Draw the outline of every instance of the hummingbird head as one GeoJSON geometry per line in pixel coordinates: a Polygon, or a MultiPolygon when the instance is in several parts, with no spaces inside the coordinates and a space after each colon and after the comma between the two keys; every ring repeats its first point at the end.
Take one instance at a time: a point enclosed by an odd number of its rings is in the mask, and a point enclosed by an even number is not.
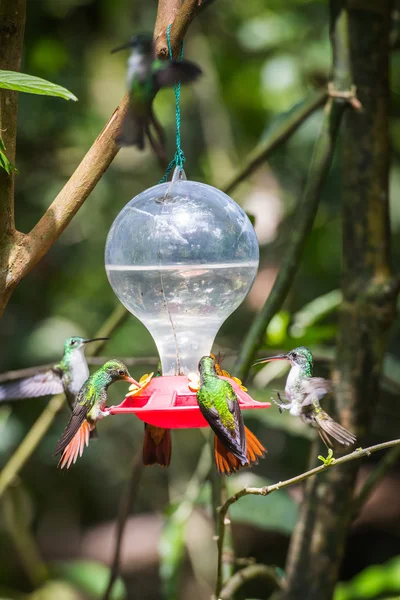
{"type": "Polygon", "coordinates": [[[141,54],[153,54],[153,36],[149,33],[139,33],[131,38],[129,41],[117,47],[110,52],[113,53],[126,49],[130,48],[135,51],[141,54]]]}
{"type": "Polygon", "coordinates": [[[306,347],[302,346],[296,348],[285,354],[281,354],[270,357],[260,359],[254,362],[252,366],[262,364],[270,361],[277,360],[285,360],[289,361],[292,367],[297,366],[311,375],[313,364],[313,358],[311,353],[306,347]]]}
{"type": "Polygon", "coordinates": [[[121,361],[114,359],[108,361],[102,366],[101,370],[106,373],[109,378],[111,382],[122,381],[126,381],[137,384],[136,380],[131,377],[127,368],[121,361]]]}
{"type": "Polygon", "coordinates": [[[215,358],[212,354],[207,356],[203,356],[200,360],[198,365],[198,369],[200,374],[200,378],[204,375],[216,375],[215,364],[215,358]]]}
{"type": "Polygon", "coordinates": [[[86,344],[90,343],[90,342],[107,340],[110,338],[98,338],[86,339],[78,336],[74,336],[67,339],[64,344],[64,356],[70,356],[74,351],[79,350],[83,350],[86,344]]]}

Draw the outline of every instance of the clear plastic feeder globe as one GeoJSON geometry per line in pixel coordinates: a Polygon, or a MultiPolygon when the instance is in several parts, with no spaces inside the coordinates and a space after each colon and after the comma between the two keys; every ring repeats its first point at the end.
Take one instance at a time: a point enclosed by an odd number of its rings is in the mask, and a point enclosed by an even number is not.
{"type": "Polygon", "coordinates": [[[157,345],[162,365],[162,375],[179,375],[197,371],[199,359],[210,352],[215,337],[223,322],[243,301],[250,289],[257,273],[259,258],[258,243],[252,224],[242,209],[228,196],[214,187],[201,183],[186,180],[184,172],[176,169],[172,182],[161,184],[146,190],[131,200],[117,216],[108,235],[105,253],[107,274],[113,290],[124,306],[146,326],[157,345]]]}

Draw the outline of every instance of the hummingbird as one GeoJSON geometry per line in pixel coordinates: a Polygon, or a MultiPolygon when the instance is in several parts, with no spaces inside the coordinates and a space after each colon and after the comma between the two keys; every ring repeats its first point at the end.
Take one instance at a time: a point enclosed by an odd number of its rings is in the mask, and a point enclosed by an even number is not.
{"type": "Polygon", "coordinates": [[[93,342],[106,340],[110,338],[99,338],[85,339],[81,337],[74,336],[67,339],[64,344],[64,353],[61,361],[57,364],[50,367],[34,369],[34,374],[28,377],[24,377],[9,381],[0,384],[0,403],[5,401],[18,399],[38,397],[51,394],[65,393],[69,405],[72,411],[74,402],[83,384],[89,376],[89,370],[84,353],[87,344],[93,342]]]}
{"type": "Polygon", "coordinates": [[[185,83],[193,81],[201,75],[202,71],[197,65],[188,60],[176,61],[162,61],[156,58],[154,48],[152,35],[147,33],[140,33],[131,38],[128,42],[112,50],[113,53],[130,48],[131,52],[128,62],[127,75],[127,86],[130,96],[130,100],[128,110],[121,127],[117,142],[120,147],[134,145],[143,151],[146,135],[149,139],[150,143],[157,154],[157,150],[164,152],[164,137],[162,128],[154,114],[152,103],[158,91],[162,88],[172,86],[178,82],[185,83]],[[151,123],[154,127],[158,138],[156,142],[150,129],[151,123]]]}
{"type": "Polygon", "coordinates": [[[200,386],[197,397],[200,410],[215,434],[214,443],[215,460],[218,473],[230,475],[243,467],[258,463],[259,457],[264,457],[266,450],[256,437],[244,424],[237,395],[229,382],[220,378],[216,371],[214,356],[203,356],[199,362],[200,386]]]}
{"type": "MultiPolygon", "coordinates": [[[[164,429],[145,423],[144,427],[145,433],[143,445],[143,465],[148,466],[158,464],[163,467],[168,467],[170,463],[171,457],[172,446],[170,429],[164,429]]],[[[162,376],[161,363],[159,360],[157,372],[157,377],[162,376]]]]}
{"type": "Polygon", "coordinates": [[[285,393],[288,402],[284,402],[278,392],[278,401],[272,398],[273,402],[278,405],[280,412],[287,409],[292,416],[300,417],[303,422],[317,429],[318,433],[325,445],[329,448],[333,448],[334,440],[344,446],[351,446],[356,440],[356,436],[334,421],[321,407],[320,402],[328,393],[332,392],[332,383],[326,379],[312,376],[313,368],[313,357],[310,351],[305,347],[301,346],[287,353],[257,360],[252,366],[275,360],[286,360],[290,362],[291,368],[286,382],[285,393]]]}
{"type": "Polygon", "coordinates": [[[62,454],[59,463],[60,468],[67,467],[76,462],[77,458],[82,455],[84,447],[88,445],[90,433],[94,430],[98,420],[110,414],[106,407],[108,387],[113,383],[119,381],[126,381],[138,385],[135,379],[131,377],[125,365],[119,360],[113,359],[108,361],[99,369],[89,376],[82,386],[75,401],[70,419],[57,445],[54,455],[62,454]]]}

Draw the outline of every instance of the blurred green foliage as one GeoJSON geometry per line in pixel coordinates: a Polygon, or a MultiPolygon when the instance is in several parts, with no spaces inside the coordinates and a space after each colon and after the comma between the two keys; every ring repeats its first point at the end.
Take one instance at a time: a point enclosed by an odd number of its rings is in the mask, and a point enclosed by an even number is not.
{"type": "MultiPolygon", "coordinates": [[[[185,56],[197,61],[206,73],[200,82],[182,90],[182,146],[187,157],[186,176],[222,187],[266,133],[312,90],[327,84],[330,61],[327,2],[323,0],[268,0],[215,0],[191,26],[185,45],[185,56]]],[[[29,2],[22,71],[64,86],[78,96],[78,103],[60,102],[50,97],[21,94],[19,106],[15,221],[19,230],[29,231],[53,200],[101,130],[125,91],[125,59],[123,53],[111,55],[109,50],[139,31],[153,29],[157,0],[44,0],[29,2]]],[[[31,526],[46,565],[61,561],[64,566],[41,590],[33,591],[4,522],[0,518],[0,581],[3,588],[19,590],[8,597],[41,600],[52,598],[98,597],[107,575],[85,561],[107,562],[113,546],[113,523],[122,489],[129,475],[132,454],[142,444],[143,424],[128,415],[103,420],[99,428],[100,437],[68,473],[58,472],[52,452],[69,415],[65,409],[20,475],[30,498],[31,526]]],[[[0,367],[2,371],[59,359],[65,337],[75,335],[92,336],[117,303],[104,271],[104,244],[112,221],[125,204],[140,191],[155,184],[162,175],[150,151],[122,150],[56,245],[15,291],[2,321],[0,367]]],[[[305,248],[299,272],[284,307],[269,326],[261,353],[285,350],[301,344],[310,346],[316,358],[316,374],[328,376],[334,351],[340,281],[340,140],[335,162],[323,191],[318,216],[305,248]]],[[[231,194],[254,217],[261,248],[260,273],[247,302],[228,319],[218,335],[215,348],[225,351],[228,371],[254,315],[266,298],[295,224],[290,218],[303,186],[321,117],[319,112],[307,120],[290,140],[276,150],[269,161],[231,194]]],[[[162,598],[158,559],[159,515],[178,498],[183,498],[205,440],[199,431],[172,431],[172,463],[168,472],[154,467],[146,469],[134,509],[133,533],[125,538],[123,572],[128,598],[154,600],[162,598]],[[139,527],[146,522],[145,534],[139,527]]],[[[283,567],[288,537],[296,518],[297,506],[293,497],[281,491],[268,498],[244,498],[231,510],[240,549],[261,561],[283,567]]],[[[282,480],[306,469],[312,430],[273,407],[247,416],[246,421],[270,451],[251,476],[261,482],[282,480]]],[[[205,528],[204,502],[195,506],[186,527],[203,519],[196,532],[197,547],[180,522],[170,535],[167,550],[171,570],[162,574],[165,588],[176,583],[180,598],[208,599],[214,576],[212,532],[205,528]],[[178,582],[172,581],[180,567],[182,572],[178,582]]],[[[400,259],[400,53],[392,54],[391,175],[391,203],[394,265],[400,259]]],[[[40,398],[0,409],[0,468],[4,465],[48,401],[40,398]]],[[[104,354],[121,357],[156,357],[155,345],[145,327],[131,316],[109,341],[104,354]]],[[[371,442],[398,436],[400,411],[393,390],[386,391],[374,421],[371,442]]],[[[285,372],[269,364],[250,381],[249,390],[256,399],[268,401],[275,388],[282,388],[285,372]]],[[[155,110],[166,129],[169,157],[174,155],[174,91],[165,89],[156,99],[155,110]]],[[[399,372],[399,320],[391,336],[387,369],[390,377],[399,372]]],[[[110,404],[120,401],[126,389],[116,385],[110,392],[110,404]]],[[[371,544],[365,563],[379,562],[378,547],[371,544]]],[[[155,367],[147,365],[129,369],[135,378],[155,367]]],[[[243,486],[242,474],[232,477],[232,490],[243,486]]],[[[115,598],[124,597],[122,584],[117,585],[115,598]]]]}

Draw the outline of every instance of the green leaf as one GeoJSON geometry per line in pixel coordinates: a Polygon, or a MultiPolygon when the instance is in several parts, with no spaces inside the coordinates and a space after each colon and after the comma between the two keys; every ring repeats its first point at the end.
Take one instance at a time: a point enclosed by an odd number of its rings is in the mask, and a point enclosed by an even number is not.
{"type": "Polygon", "coordinates": [[[2,70],[0,70],[0,88],[35,94],[60,97],[66,100],[72,100],[76,101],[77,97],[64,87],[58,85],[37,77],[18,72],[2,70]]]}
{"type": "MultiPolygon", "coordinates": [[[[252,495],[245,496],[231,506],[230,513],[232,520],[244,523],[248,523],[264,529],[278,531],[290,534],[292,531],[297,521],[298,507],[295,501],[283,490],[274,493],[267,497],[252,495]]],[[[270,485],[272,482],[264,478],[262,478],[250,473],[239,474],[228,482],[228,495],[232,495],[244,487],[262,487],[270,485]]]]}
{"type": "MultiPolygon", "coordinates": [[[[94,599],[101,599],[108,584],[110,573],[110,568],[98,562],[87,560],[74,560],[57,563],[53,563],[50,567],[51,575],[59,579],[63,579],[94,599]]],[[[118,578],[115,583],[110,598],[112,600],[125,600],[127,596],[125,586],[122,579],[118,578]]]]}
{"type": "Polygon", "coordinates": [[[337,586],[335,591],[334,600],[372,600],[379,597],[391,598],[397,593],[396,599],[400,593],[400,556],[397,556],[386,563],[382,565],[371,565],[365,569],[350,581],[345,583],[341,583],[337,586]]]}
{"type": "Polygon", "coordinates": [[[54,580],[46,582],[43,586],[36,590],[31,594],[25,597],[28,600],[80,600],[82,596],[73,586],[63,581],[54,580]]]}
{"type": "Polygon", "coordinates": [[[18,171],[14,165],[10,162],[5,153],[6,149],[3,141],[1,137],[0,138],[0,167],[4,169],[9,175],[13,172],[18,173],[18,171]]]}

